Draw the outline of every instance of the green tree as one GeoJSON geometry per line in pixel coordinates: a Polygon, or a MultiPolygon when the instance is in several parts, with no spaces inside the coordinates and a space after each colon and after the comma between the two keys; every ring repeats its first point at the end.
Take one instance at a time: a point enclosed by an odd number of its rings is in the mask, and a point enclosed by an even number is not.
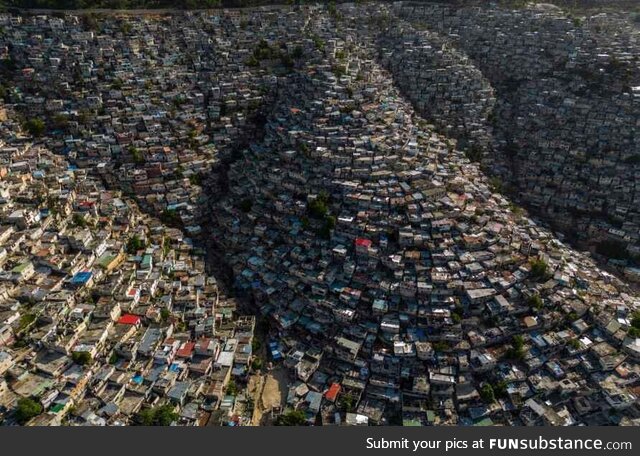
{"type": "Polygon", "coordinates": [[[37,318],[35,314],[31,313],[22,314],[19,320],[18,332],[22,331],[29,327],[36,319],[37,318]]]}
{"type": "Polygon", "coordinates": [[[254,56],[256,55],[250,55],[245,61],[244,63],[248,66],[251,67],[257,67],[260,65],[259,60],[254,56]]]}
{"type": "Polygon", "coordinates": [[[20,398],[17,403],[17,407],[15,413],[15,417],[19,424],[24,424],[28,422],[28,421],[42,413],[43,409],[42,405],[30,398],[20,398]]]}
{"type": "Polygon", "coordinates": [[[76,213],[75,212],[72,218],[73,224],[79,227],[83,227],[83,228],[87,226],[87,223],[83,215],[76,213]]]}
{"type": "Polygon", "coordinates": [[[319,233],[318,233],[321,237],[325,239],[329,239],[331,234],[331,230],[336,227],[335,226],[336,224],[336,220],[335,216],[330,215],[326,215],[325,217],[323,226],[320,229],[319,233]]]}
{"type": "Polygon", "coordinates": [[[494,192],[501,193],[503,189],[503,183],[501,179],[497,177],[493,177],[489,180],[489,185],[490,189],[494,192]]]}
{"type": "Polygon", "coordinates": [[[531,277],[535,280],[542,280],[547,278],[548,274],[548,265],[544,260],[540,259],[535,259],[530,262],[531,268],[531,277]]]}
{"type": "Polygon", "coordinates": [[[538,294],[532,294],[527,300],[527,304],[528,304],[530,308],[537,310],[541,310],[544,306],[543,302],[541,298],[538,294]]]}
{"type": "Polygon", "coordinates": [[[113,352],[110,357],[109,360],[109,364],[116,364],[118,360],[119,359],[117,354],[114,352],[113,352]]]}
{"type": "Polygon", "coordinates": [[[518,350],[522,350],[524,346],[524,337],[521,335],[515,335],[512,342],[513,346],[518,350]]]}
{"type": "Polygon", "coordinates": [[[33,118],[28,120],[23,124],[23,128],[33,136],[38,137],[42,136],[45,130],[45,125],[44,121],[38,118],[33,118]]]}
{"type": "Polygon", "coordinates": [[[335,18],[339,17],[338,16],[338,13],[336,3],[334,0],[331,0],[327,5],[327,10],[329,14],[330,15],[335,18]]]}
{"type": "Polygon", "coordinates": [[[143,409],[139,411],[135,417],[135,423],[141,426],[153,426],[153,409],[146,408],[148,409],[143,409]]]}
{"type": "Polygon", "coordinates": [[[72,353],[72,358],[75,363],[81,365],[87,365],[92,361],[92,357],[90,353],[88,352],[76,352],[72,353]]]}
{"type": "Polygon", "coordinates": [[[175,411],[172,405],[167,404],[163,406],[158,407],[154,412],[154,417],[153,426],[167,426],[178,419],[179,415],[175,411]]]}
{"type": "Polygon", "coordinates": [[[302,47],[300,46],[297,46],[293,49],[292,54],[291,54],[294,59],[301,59],[304,55],[304,51],[302,47]]]}
{"type": "Polygon", "coordinates": [[[121,90],[123,86],[123,82],[121,79],[117,78],[112,81],[111,88],[114,90],[121,90]]]}
{"type": "Polygon", "coordinates": [[[171,315],[171,313],[168,309],[164,308],[163,307],[160,311],[160,315],[163,322],[164,321],[168,320],[171,315]]]}
{"type": "Polygon", "coordinates": [[[338,78],[339,78],[345,75],[346,73],[346,71],[344,65],[333,65],[332,67],[332,71],[335,77],[338,78]]]}
{"type": "Polygon", "coordinates": [[[525,354],[524,349],[524,338],[520,335],[515,335],[512,340],[512,346],[505,354],[506,357],[510,359],[520,360],[524,359],[525,354]]]}
{"type": "Polygon", "coordinates": [[[233,380],[230,380],[225,389],[226,394],[233,396],[237,396],[239,392],[238,386],[236,384],[233,380]]]}
{"type": "Polygon", "coordinates": [[[124,21],[120,24],[120,30],[124,35],[128,35],[131,31],[132,30],[132,26],[131,23],[124,21]]]}
{"type": "Polygon", "coordinates": [[[342,408],[347,412],[351,412],[353,411],[355,399],[351,393],[345,393],[340,397],[340,401],[339,401],[342,408]]]}
{"type": "Polygon", "coordinates": [[[336,224],[336,217],[331,215],[327,215],[325,219],[325,223],[328,229],[332,229],[335,228],[336,224]]]}
{"type": "Polygon", "coordinates": [[[144,164],[145,162],[145,158],[143,154],[140,150],[135,147],[131,146],[130,148],[129,146],[129,151],[132,156],[134,163],[139,164],[144,164]]]}
{"type": "Polygon", "coordinates": [[[262,359],[256,357],[256,358],[253,359],[251,366],[253,371],[258,371],[263,368],[263,363],[262,359]]]}
{"type": "Polygon", "coordinates": [[[134,418],[134,424],[145,426],[168,426],[178,419],[179,415],[175,412],[175,408],[170,404],[166,404],[152,408],[142,409],[134,418]]]}
{"type": "Polygon", "coordinates": [[[324,51],[325,47],[325,42],[318,36],[313,34],[312,39],[316,48],[320,51],[324,51]]]}
{"type": "Polygon", "coordinates": [[[328,202],[329,198],[327,192],[320,192],[316,198],[308,204],[308,211],[311,216],[315,218],[321,219],[325,217],[328,213],[328,202]]]}
{"type": "Polygon", "coordinates": [[[489,383],[485,383],[481,388],[480,393],[480,395],[483,401],[488,404],[495,402],[495,396],[493,388],[489,383]]]}
{"type": "Polygon", "coordinates": [[[577,340],[579,339],[571,339],[568,343],[568,345],[572,348],[576,350],[580,348],[580,342],[577,340]]]}
{"type": "Polygon", "coordinates": [[[277,426],[305,426],[307,423],[306,416],[304,412],[300,410],[291,410],[279,416],[276,420],[274,424],[277,426]]]}
{"type": "Polygon", "coordinates": [[[129,239],[127,243],[126,249],[129,254],[133,254],[142,249],[145,247],[145,243],[136,235],[135,235],[129,239]]]}
{"type": "Polygon", "coordinates": [[[496,383],[493,387],[494,393],[496,398],[505,398],[509,395],[507,390],[508,386],[506,382],[502,380],[496,383]]]}

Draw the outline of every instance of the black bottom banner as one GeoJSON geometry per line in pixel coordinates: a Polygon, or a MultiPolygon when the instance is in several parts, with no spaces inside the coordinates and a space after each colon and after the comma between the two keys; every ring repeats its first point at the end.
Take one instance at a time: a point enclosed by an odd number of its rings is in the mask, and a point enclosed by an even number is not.
{"type": "Polygon", "coordinates": [[[516,455],[520,454],[559,455],[607,454],[623,456],[636,454],[640,448],[640,429],[633,427],[434,427],[321,427],[312,428],[292,427],[252,427],[180,428],[176,427],[66,428],[6,428],[0,428],[0,442],[9,455],[10,448],[23,448],[33,455],[57,453],[67,456],[93,454],[131,454],[135,451],[156,456],[194,454],[258,456],[283,455],[301,456],[328,455],[336,456],[351,455],[464,455],[468,456],[493,454],[516,455]]]}

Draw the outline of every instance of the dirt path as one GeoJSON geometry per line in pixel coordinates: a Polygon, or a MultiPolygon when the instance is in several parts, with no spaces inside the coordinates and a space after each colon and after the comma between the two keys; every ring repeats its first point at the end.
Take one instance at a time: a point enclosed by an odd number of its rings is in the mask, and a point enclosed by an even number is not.
{"type": "Polygon", "coordinates": [[[256,374],[251,376],[248,383],[247,390],[248,395],[253,399],[254,408],[251,423],[252,426],[256,426],[259,425],[262,416],[261,407],[261,402],[260,402],[263,385],[263,376],[260,374],[256,374]]]}

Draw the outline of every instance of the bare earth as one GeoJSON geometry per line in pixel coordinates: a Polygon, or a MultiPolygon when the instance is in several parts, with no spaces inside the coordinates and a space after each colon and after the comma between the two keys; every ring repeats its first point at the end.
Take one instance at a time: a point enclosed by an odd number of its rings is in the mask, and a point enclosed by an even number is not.
{"type": "Polygon", "coordinates": [[[282,407],[285,405],[289,379],[286,369],[281,367],[277,367],[266,374],[252,377],[249,382],[249,390],[254,398],[254,412],[252,422],[253,425],[263,425],[272,423],[270,413],[273,407],[282,407]]]}

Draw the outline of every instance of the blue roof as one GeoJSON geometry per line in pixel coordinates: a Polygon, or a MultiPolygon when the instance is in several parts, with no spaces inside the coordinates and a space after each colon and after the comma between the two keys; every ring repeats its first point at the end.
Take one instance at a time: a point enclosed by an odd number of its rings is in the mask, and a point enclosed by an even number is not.
{"type": "Polygon", "coordinates": [[[93,274],[92,272],[88,271],[84,271],[76,273],[72,279],[72,283],[75,284],[84,284],[88,282],[91,278],[93,274]]]}

